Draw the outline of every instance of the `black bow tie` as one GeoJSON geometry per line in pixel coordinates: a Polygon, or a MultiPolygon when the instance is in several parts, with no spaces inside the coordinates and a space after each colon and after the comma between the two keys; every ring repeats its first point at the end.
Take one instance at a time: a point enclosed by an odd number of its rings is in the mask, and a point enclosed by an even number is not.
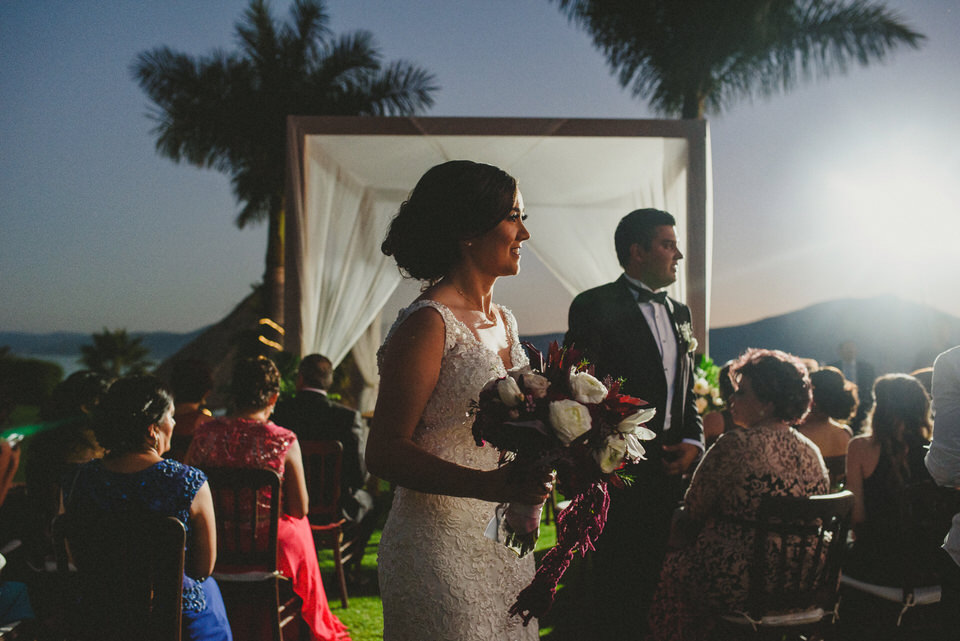
{"type": "Polygon", "coordinates": [[[629,287],[637,296],[638,302],[647,302],[658,303],[662,305],[666,305],[667,294],[665,291],[657,292],[655,293],[645,288],[639,287],[629,281],[626,281],[629,287]]]}

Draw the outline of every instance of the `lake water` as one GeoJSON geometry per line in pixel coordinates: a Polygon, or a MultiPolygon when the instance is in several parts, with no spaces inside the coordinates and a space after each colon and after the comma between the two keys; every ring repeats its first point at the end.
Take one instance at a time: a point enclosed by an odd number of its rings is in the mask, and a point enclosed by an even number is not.
{"type": "Polygon", "coordinates": [[[12,354],[20,358],[46,361],[55,363],[59,365],[63,368],[65,378],[71,374],[84,368],[79,362],[81,355],[78,353],[73,355],[59,354],[45,354],[34,353],[30,354],[12,354]]]}

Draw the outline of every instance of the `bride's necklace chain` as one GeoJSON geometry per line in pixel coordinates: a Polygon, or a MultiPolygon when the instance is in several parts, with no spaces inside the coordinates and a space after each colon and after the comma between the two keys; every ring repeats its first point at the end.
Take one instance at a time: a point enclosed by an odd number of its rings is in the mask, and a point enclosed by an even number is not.
{"type": "Polygon", "coordinates": [[[482,308],[482,302],[478,306],[475,301],[471,300],[459,287],[456,283],[451,282],[451,284],[460,296],[473,307],[478,307],[475,311],[479,311],[489,322],[496,323],[496,315],[491,308],[491,312],[484,312],[482,308]]]}

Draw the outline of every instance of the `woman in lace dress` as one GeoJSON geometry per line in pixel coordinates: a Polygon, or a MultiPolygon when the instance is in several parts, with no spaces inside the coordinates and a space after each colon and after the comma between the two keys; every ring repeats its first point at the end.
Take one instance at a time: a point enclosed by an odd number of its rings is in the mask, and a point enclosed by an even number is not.
{"type": "MultiPolygon", "coordinates": [[[[66,511],[72,518],[96,521],[108,515],[151,513],[163,516],[174,516],[184,523],[187,533],[185,572],[183,579],[182,638],[186,641],[229,641],[233,638],[217,582],[211,577],[216,555],[216,536],[212,495],[203,472],[173,460],[163,460],[162,455],[169,449],[174,427],[172,397],[157,378],[146,376],[133,376],[118,380],[110,388],[97,409],[94,427],[97,441],[110,452],[102,459],[96,459],[80,466],[65,496],[66,511]]],[[[92,630],[100,629],[92,617],[95,610],[85,610],[81,622],[92,630]]],[[[106,608],[110,626],[122,622],[123,613],[106,608]]]]}
{"type": "Polygon", "coordinates": [[[498,503],[512,501],[535,504],[545,500],[551,488],[551,475],[498,466],[498,453],[492,447],[478,447],[472,438],[468,407],[486,382],[528,364],[512,313],[491,300],[496,278],[518,274],[522,243],[530,237],[524,225],[524,206],[515,179],[496,167],[465,161],[452,161],[432,168],[423,176],[394,219],[381,250],[394,257],[401,271],[426,283],[424,293],[400,314],[380,351],[380,391],[366,453],[370,472],[398,486],[379,547],[379,578],[383,604],[385,641],[422,640],[492,641],[537,638],[536,626],[523,627],[519,618],[507,616],[516,595],[534,578],[533,556],[520,559],[502,545],[482,535],[498,503]]]}
{"type": "Polygon", "coordinates": [[[730,369],[737,388],[729,402],[734,419],[741,428],[724,433],[708,451],[694,473],[684,500],[687,529],[701,528],[691,544],[667,554],[650,616],[651,641],[697,641],[711,638],[715,613],[742,608],[747,595],[748,563],[753,545],[753,529],[746,524],[755,519],[763,496],[806,496],[828,493],[828,473],[817,446],[790,426],[804,417],[811,401],[810,383],[806,368],[797,358],[779,351],[749,349],[730,369]]]}

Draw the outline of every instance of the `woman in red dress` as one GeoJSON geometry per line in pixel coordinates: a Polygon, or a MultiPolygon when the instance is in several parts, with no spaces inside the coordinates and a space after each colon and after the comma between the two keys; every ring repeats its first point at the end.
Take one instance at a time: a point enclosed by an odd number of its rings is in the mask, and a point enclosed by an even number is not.
{"type": "Polygon", "coordinates": [[[269,421],[279,394],[280,375],[275,365],[267,357],[240,360],[234,370],[231,385],[234,409],[228,417],[214,419],[198,426],[186,455],[189,464],[201,467],[228,467],[272,469],[281,474],[283,502],[278,531],[278,570],[292,581],[293,590],[303,601],[302,614],[315,639],[321,641],[350,640],[346,628],[329,609],[320,574],[315,545],[307,518],[308,499],[300,447],[294,433],[269,421]]]}

